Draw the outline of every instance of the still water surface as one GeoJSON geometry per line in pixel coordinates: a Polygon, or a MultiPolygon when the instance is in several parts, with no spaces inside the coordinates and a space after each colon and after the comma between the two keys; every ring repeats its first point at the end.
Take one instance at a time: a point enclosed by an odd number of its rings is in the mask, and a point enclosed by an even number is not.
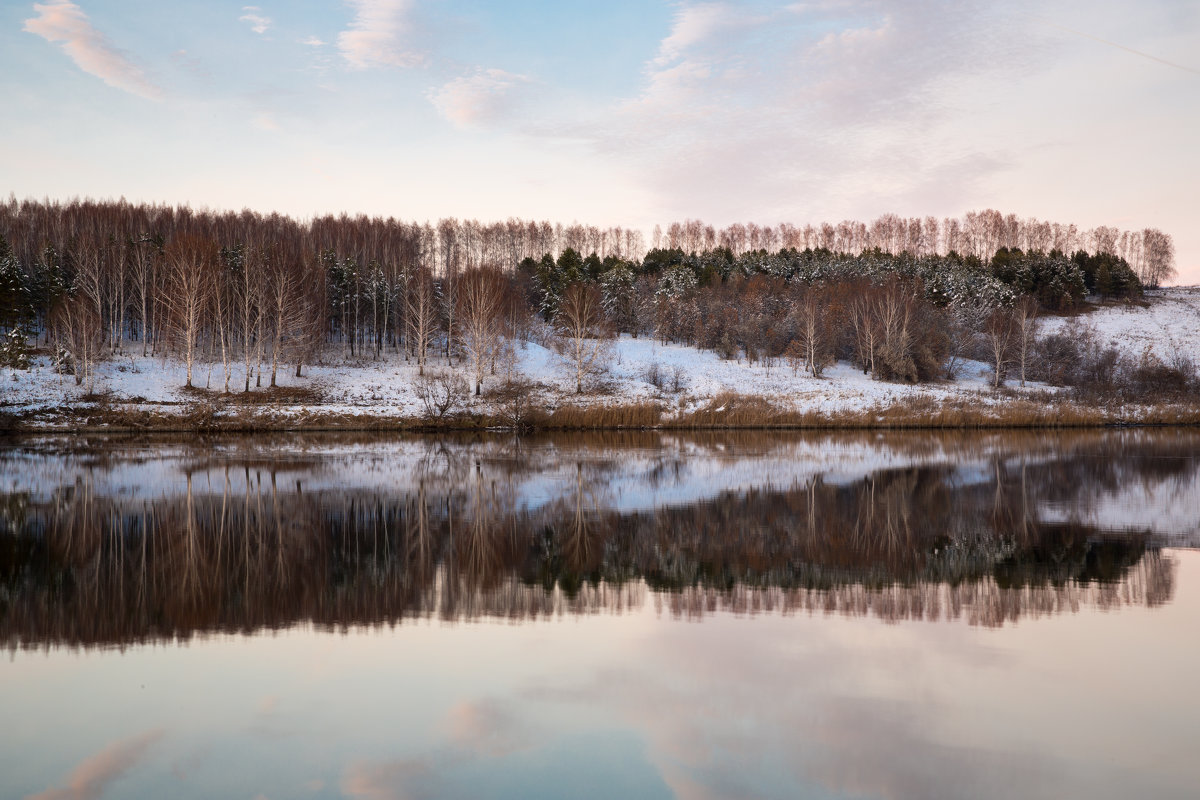
{"type": "Polygon", "coordinates": [[[824,798],[1195,797],[1200,789],[1200,643],[1200,432],[1166,430],[1074,434],[624,435],[534,439],[420,439],[306,436],[197,440],[39,438],[0,445],[0,710],[0,796],[20,798],[799,797],[824,798]]]}

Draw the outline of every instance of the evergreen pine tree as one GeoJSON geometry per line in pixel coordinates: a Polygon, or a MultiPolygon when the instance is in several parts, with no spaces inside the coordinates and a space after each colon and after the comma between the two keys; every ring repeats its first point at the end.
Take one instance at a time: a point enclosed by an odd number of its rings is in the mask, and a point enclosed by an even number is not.
{"type": "Polygon", "coordinates": [[[32,316],[32,310],[26,277],[10,246],[4,236],[0,233],[0,329],[13,330],[32,316]]]}

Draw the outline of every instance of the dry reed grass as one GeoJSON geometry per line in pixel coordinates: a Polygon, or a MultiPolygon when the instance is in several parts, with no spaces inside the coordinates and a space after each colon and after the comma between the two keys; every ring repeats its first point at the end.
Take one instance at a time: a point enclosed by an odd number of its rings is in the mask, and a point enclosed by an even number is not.
{"type": "Polygon", "coordinates": [[[1144,406],[1090,405],[1058,399],[1011,399],[1000,405],[989,405],[964,399],[945,401],[927,397],[914,398],[860,411],[848,411],[828,414],[780,409],[763,396],[726,393],[715,397],[703,406],[668,423],[667,427],[690,428],[794,428],[817,429],[956,429],[1102,427],[1128,425],[1200,425],[1200,405],[1175,403],[1144,406]]]}
{"type": "Polygon", "coordinates": [[[311,387],[289,386],[268,386],[244,391],[237,389],[228,392],[201,387],[183,387],[179,390],[193,402],[199,403],[208,402],[232,405],[246,405],[250,406],[269,405],[318,405],[324,402],[325,398],[319,390],[311,387]]]}
{"type": "Polygon", "coordinates": [[[592,406],[566,405],[558,408],[541,420],[530,420],[531,427],[546,429],[571,429],[575,430],[596,429],[647,428],[657,427],[662,420],[663,408],[661,404],[651,401],[627,404],[608,404],[592,406]]]}
{"type": "MultiPolygon", "coordinates": [[[[533,407],[520,423],[520,431],[655,429],[780,429],[859,430],[1098,428],[1120,426],[1200,426],[1200,403],[1180,402],[1139,405],[1115,403],[1087,403],[1055,396],[1009,397],[995,406],[968,398],[947,401],[928,397],[918,397],[864,410],[829,413],[783,409],[763,395],[724,393],[713,397],[698,409],[665,419],[666,407],[657,400],[623,404],[564,405],[550,412],[533,407]]],[[[322,410],[322,406],[285,408],[270,402],[246,405],[226,402],[222,395],[204,396],[183,405],[150,405],[121,403],[105,397],[94,403],[50,411],[7,410],[0,429],[34,431],[38,429],[226,433],[290,431],[472,431],[515,428],[502,414],[460,414],[437,420],[372,413],[370,408],[359,414],[322,410]]]]}

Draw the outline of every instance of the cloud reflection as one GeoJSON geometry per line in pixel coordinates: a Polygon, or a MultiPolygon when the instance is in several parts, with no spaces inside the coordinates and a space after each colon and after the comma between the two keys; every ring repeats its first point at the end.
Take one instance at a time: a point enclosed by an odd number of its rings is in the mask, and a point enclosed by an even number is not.
{"type": "Polygon", "coordinates": [[[503,757],[529,745],[529,735],[521,729],[515,715],[494,700],[463,701],[450,709],[447,718],[447,727],[451,741],[458,746],[477,753],[493,757],[503,757]]]}
{"type": "Polygon", "coordinates": [[[154,729],[139,735],[112,743],[98,753],[82,761],[69,775],[63,788],[53,788],[37,794],[28,796],[26,800],[90,800],[102,796],[112,784],[123,776],[143,759],[147,751],[164,736],[163,729],[154,729]]]}

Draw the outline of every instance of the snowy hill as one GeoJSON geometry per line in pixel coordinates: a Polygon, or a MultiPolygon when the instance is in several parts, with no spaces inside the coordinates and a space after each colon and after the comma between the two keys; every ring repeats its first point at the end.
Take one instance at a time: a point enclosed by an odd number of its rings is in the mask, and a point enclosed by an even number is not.
{"type": "Polygon", "coordinates": [[[1169,364],[1177,354],[1189,355],[1194,359],[1200,358],[1200,285],[1150,291],[1146,293],[1146,308],[1139,305],[1117,305],[1104,307],[1077,318],[1052,317],[1042,321],[1042,334],[1061,330],[1073,322],[1094,328],[1101,342],[1135,357],[1148,349],[1169,364]]]}
{"type": "MultiPolygon", "coordinates": [[[[559,355],[533,341],[517,345],[514,373],[538,384],[539,404],[550,410],[565,404],[608,405],[655,401],[666,409],[666,420],[731,395],[755,395],[786,411],[832,415],[873,411],[912,401],[936,404],[957,403],[981,408],[1011,403],[1016,388],[1010,379],[1005,392],[997,393],[990,385],[991,367],[976,361],[963,362],[954,381],[913,385],[877,381],[844,361],[831,366],[822,378],[812,377],[780,360],[772,364],[723,359],[713,352],[625,336],[614,342],[606,372],[586,394],[576,395],[572,371],[559,355]]],[[[54,373],[46,355],[37,356],[30,371],[0,369],[0,406],[18,413],[61,410],[100,394],[110,402],[170,412],[196,401],[197,393],[184,390],[184,365],[170,358],[139,356],[135,345],[97,365],[92,384],[77,385],[71,376],[54,373]]],[[[287,416],[319,410],[321,414],[396,420],[420,417],[425,409],[415,390],[417,364],[387,350],[381,359],[348,361],[339,353],[326,355],[297,379],[292,368],[279,370],[280,387],[307,390],[307,398],[271,405],[273,414],[287,416]]],[[[1094,329],[1099,340],[1135,357],[1148,348],[1167,361],[1180,354],[1200,355],[1200,287],[1184,287],[1150,292],[1145,305],[1108,306],[1073,318],[1049,317],[1042,320],[1042,334],[1083,326],[1094,329]]],[[[199,364],[194,380],[198,388],[220,392],[225,380],[220,362],[199,364]]],[[[494,406],[486,391],[503,380],[502,373],[484,380],[484,397],[466,399],[463,410],[486,413],[494,406]]],[[[433,359],[429,369],[467,372],[464,362],[433,359]]],[[[1031,383],[1023,393],[1043,397],[1054,388],[1031,383]]],[[[233,400],[244,378],[240,366],[232,367],[233,400]]]]}

